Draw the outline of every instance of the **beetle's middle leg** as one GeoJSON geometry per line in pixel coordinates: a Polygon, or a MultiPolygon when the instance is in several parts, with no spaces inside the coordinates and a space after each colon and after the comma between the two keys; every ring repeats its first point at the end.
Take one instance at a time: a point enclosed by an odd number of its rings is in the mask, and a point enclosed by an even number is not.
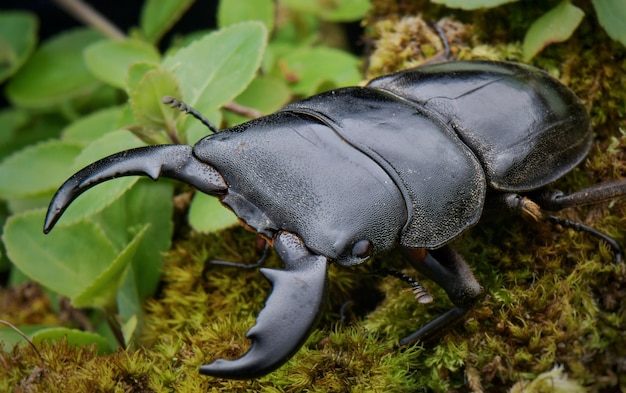
{"type": "Polygon", "coordinates": [[[399,341],[401,345],[406,345],[417,340],[427,341],[437,336],[457,322],[467,313],[482,294],[483,290],[465,261],[460,254],[447,245],[424,253],[423,249],[402,248],[405,256],[414,267],[444,289],[455,306],[451,309],[428,323],[415,332],[399,341]]]}

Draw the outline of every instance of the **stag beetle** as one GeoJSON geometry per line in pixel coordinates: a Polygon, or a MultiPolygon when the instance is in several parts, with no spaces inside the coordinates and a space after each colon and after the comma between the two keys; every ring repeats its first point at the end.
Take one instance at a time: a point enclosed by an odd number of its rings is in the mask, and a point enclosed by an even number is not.
{"type": "MultiPolygon", "coordinates": [[[[43,229],[47,234],[71,202],[83,192],[97,184],[120,176],[146,175],[155,180],[162,176],[180,180],[218,198],[248,226],[270,242],[284,262],[284,270],[262,268],[261,272],[272,284],[272,292],[247,336],[252,342],[248,353],[236,360],[220,359],[199,369],[202,374],[228,378],[247,379],[267,374],[285,363],[306,340],[321,312],[327,285],[327,268],[330,261],[346,267],[362,263],[373,255],[399,247],[416,268],[444,289],[455,307],[399,342],[405,344],[428,337],[461,319],[483,292],[464,259],[446,244],[480,220],[485,204],[585,229],[608,240],[620,259],[622,250],[614,240],[592,229],[544,214],[572,206],[595,202],[626,194],[626,182],[615,181],[566,195],[557,191],[541,191],[544,187],[573,169],[587,154],[593,141],[588,115],[577,97],[566,87],[542,71],[526,65],[488,61],[467,61],[426,65],[373,79],[367,86],[335,89],[289,105],[273,114],[206,136],[193,147],[185,145],[148,146],[118,153],[91,164],[68,179],[52,198],[43,229]]],[[[196,111],[170,98],[170,102],[207,123],[196,111]]]]}

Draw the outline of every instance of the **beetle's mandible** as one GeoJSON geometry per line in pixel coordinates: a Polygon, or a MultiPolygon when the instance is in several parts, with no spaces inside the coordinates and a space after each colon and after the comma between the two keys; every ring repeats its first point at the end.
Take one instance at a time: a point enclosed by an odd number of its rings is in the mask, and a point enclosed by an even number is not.
{"type": "MultiPolygon", "coordinates": [[[[587,154],[593,140],[588,115],[575,94],[555,79],[534,67],[506,62],[468,61],[429,65],[377,78],[366,86],[336,89],[289,105],[275,113],[205,137],[194,146],[168,145],[143,147],[111,155],[79,171],[62,185],[51,201],[43,231],[49,232],[71,202],[80,194],[99,183],[121,176],[146,175],[156,180],[161,176],[177,179],[218,198],[248,226],[272,243],[285,264],[285,269],[260,269],[274,287],[248,336],[253,341],[248,352],[238,360],[218,360],[199,369],[204,374],[229,378],[253,378],[273,371],[293,355],[306,340],[321,311],[325,296],[328,264],[353,265],[364,262],[373,255],[399,247],[415,267],[445,290],[455,307],[401,341],[402,345],[428,337],[462,318],[483,292],[463,258],[446,244],[480,220],[485,204],[499,206],[510,212],[571,224],[545,212],[626,195],[626,181],[615,181],[566,195],[544,187],[576,167],[587,154]]],[[[609,241],[619,260],[622,252],[616,241],[590,228],[586,230],[609,241]]],[[[201,119],[193,110],[183,107],[201,119]]]]}

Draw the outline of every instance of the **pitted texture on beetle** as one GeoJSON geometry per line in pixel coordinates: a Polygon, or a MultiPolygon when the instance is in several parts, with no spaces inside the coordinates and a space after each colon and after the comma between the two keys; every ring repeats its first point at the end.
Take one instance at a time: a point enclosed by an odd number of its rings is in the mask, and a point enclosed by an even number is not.
{"type": "Polygon", "coordinates": [[[341,264],[348,265],[362,262],[364,258],[351,256],[353,244],[364,239],[369,240],[373,246],[372,253],[393,248],[397,242],[400,230],[406,221],[404,202],[393,181],[375,162],[356,149],[342,141],[334,131],[312,118],[288,113],[277,113],[203,139],[194,147],[194,154],[204,161],[216,167],[229,185],[229,191],[222,201],[252,228],[270,237],[278,230],[293,232],[301,236],[308,248],[341,264]]]}
{"type": "Polygon", "coordinates": [[[384,169],[402,193],[408,212],[408,217],[399,240],[402,245],[415,248],[436,248],[450,241],[480,219],[486,188],[484,173],[480,163],[474,154],[458,137],[450,127],[428,112],[408,104],[385,92],[368,88],[344,88],[321,94],[312,98],[287,106],[282,110],[306,113],[320,118],[356,149],[362,152],[384,169]]]}

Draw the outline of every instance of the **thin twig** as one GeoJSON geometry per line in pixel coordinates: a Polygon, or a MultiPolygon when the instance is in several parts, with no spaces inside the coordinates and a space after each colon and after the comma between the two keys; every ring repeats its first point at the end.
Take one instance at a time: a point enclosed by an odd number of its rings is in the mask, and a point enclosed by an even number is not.
{"type": "Polygon", "coordinates": [[[45,365],[45,361],[43,357],[34,344],[22,331],[15,326],[9,322],[5,320],[0,320],[0,324],[3,324],[7,326],[12,329],[25,339],[33,349],[38,356],[42,362],[42,367],[43,369],[45,365]]]}
{"type": "Polygon", "coordinates": [[[256,119],[262,117],[263,115],[261,112],[253,108],[248,107],[238,104],[234,102],[229,102],[224,105],[223,108],[232,112],[239,115],[252,119],[256,119]]]}
{"type": "Polygon", "coordinates": [[[57,5],[69,14],[86,25],[92,27],[111,39],[118,40],[125,40],[127,37],[122,31],[97,11],[89,5],[80,0],[54,0],[57,5]]]}

